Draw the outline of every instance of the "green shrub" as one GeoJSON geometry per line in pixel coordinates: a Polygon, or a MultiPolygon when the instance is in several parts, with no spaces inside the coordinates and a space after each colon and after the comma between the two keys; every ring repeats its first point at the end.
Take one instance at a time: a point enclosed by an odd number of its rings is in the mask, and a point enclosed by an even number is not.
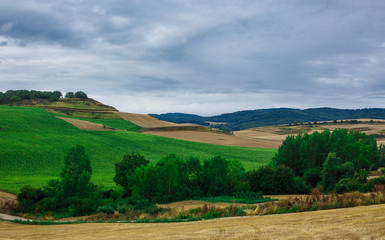
{"type": "Polygon", "coordinates": [[[214,210],[210,210],[210,211],[206,213],[203,217],[203,219],[212,219],[221,217],[221,213],[214,210]]]}
{"type": "Polygon", "coordinates": [[[363,189],[363,187],[361,183],[355,180],[351,179],[340,179],[336,185],[335,185],[334,189],[337,193],[341,194],[347,192],[358,191],[362,191],[363,189]]]}
{"type": "Polygon", "coordinates": [[[374,191],[374,186],[377,185],[385,185],[385,177],[377,177],[379,178],[370,179],[367,183],[365,189],[367,191],[374,191]]]}
{"type": "Polygon", "coordinates": [[[245,216],[246,214],[246,213],[242,208],[238,208],[236,214],[238,216],[245,216]]]}
{"type": "Polygon", "coordinates": [[[120,204],[117,208],[117,211],[122,214],[127,213],[129,209],[130,209],[128,205],[124,204],[120,204]]]}
{"type": "Polygon", "coordinates": [[[112,206],[108,205],[103,205],[105,206],[99,206],[97,210],[98,213],[110,214],[114,214],[115,210],[112,206]]]}

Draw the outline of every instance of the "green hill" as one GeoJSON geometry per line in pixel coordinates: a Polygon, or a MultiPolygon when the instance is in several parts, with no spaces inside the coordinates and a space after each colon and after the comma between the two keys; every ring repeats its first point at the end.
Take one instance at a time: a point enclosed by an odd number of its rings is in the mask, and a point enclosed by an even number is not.
{"type": "Polygon", "coordinates": [[[114,171],[114,162],[121,160],[124,154],[135,151],[143,155],[152,162],[158,161],[162,157],[171,153],[175,153],[181,157],[186,158],[190,156],[195,156],[203,160],[220,154],[228,159],[239,159],[248,170],[269,163],[276,151],[275,149],[265,149],[238,147],[229,147],[177,140],[134,132],[140,128],[135,125],[120,119],[92,119],[92,121],[116,128],[125,129],[124,131],[87,131],[81,130],[66,122],[56,117],[55,113],[49,112],[41,108],[31,107],[0,106],[0,189],[16,193],[23,184],[30,184],[36,187],[41,187],[50,179],[58,177],[63,166],[63,159],[69,148],[77,144],[83,145],[91,158],[93,170],[92,180],[98,184],[102,184],[106,187],[116,187],[113,181],[114,171]]]}

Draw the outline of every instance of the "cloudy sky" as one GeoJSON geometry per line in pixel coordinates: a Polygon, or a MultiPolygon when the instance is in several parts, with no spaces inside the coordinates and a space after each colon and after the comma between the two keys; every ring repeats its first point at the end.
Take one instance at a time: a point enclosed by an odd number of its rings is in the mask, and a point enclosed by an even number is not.
{"type": "Polygon", "coordinates": [[[385,107],[385,1],[373,0],[324,0],[320,1],[304,0],[232,0],[169,0],[0,0],[0,92],[12,89],[59,90],[63,92],[81,90],[97,100],[116,107],[121,111],[144,113],[182,112],[209,115],[248,109],[279,107],[307,108],[314,107],[362,108],[375,107],[385,107]]]}

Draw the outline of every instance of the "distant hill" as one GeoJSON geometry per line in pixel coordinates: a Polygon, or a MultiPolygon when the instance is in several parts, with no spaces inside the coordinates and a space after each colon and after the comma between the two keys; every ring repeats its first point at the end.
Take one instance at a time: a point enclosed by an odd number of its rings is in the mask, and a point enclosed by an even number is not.
{"type": "Polygon", "coordinates": [[[370,118],[377,119],[385,119],[385,108],[372,108],[351,110],[347,109],[325,108],[314,108],[302,110],[301,109],[283,108],[273,108],[271,109],[248,110],[208,117],[204,117],[195,115],[179,113],[155,114],[151,115],[161,120],[177,123],[196,123],[204,125],[210,125],[209,121],[216,124],[223,123],[222,127],[226,127],[234,131],[263,126],[297,123],[302,123],[318,121],[343,120],[348,119],[370,118]]]}

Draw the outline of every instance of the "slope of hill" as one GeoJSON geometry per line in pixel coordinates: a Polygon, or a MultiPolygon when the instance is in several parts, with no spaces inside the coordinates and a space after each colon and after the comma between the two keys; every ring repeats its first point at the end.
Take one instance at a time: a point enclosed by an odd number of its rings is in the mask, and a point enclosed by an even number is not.
{"type": "MultiPolygon", "coordinates": [[[[69,148],[77,144],[83,145],[90,156],[93,169],[92,180],[98,184],[102,184],[106,187],[116,187],[113,181],[114,171],[114,163],[121,160],[124,154],[134,151],[143,155],[153,163],[173,152],[184,159],[194,155],[202,160],[218,155],[221,155],[228,159],[239,159],[248,170],[268,163],[276,153],[276,149],[268,149],[237,147],[230,147],[185,141],[144,134],[132,131],[91,131],[81,130],[41,108],[27,107],[0,106],[0,189],[17,193],[22,185],[29,184],[38,187],[44,186],[49,179],[57,178],[63,166],[63,159],[69,148]]],[[[124,127],[123,120],[105,119],[91,119],[106,126],[122,129],[118,125],[124,127]]]]}
{"type": "Polygon", "coordinates": [[[250,110],[224,114],[210,117],[205,117],[190,115],[184,115],[179,113],[171,114],[163,114],[159,115],[153,114],[153,116],[161,120],[179,123],[193,122],[196,123],[203,123],[207,124],[207,122],[223,123],[227,127],[234,131],[241,130],[263,126],[287,124],[294,123],[335,120],[367,118],[376,119],[385,119],[385,109],[381,108],[361,109],[353,110],[329,108],[315,108],[302,110],[298,109],[284,108],[276,108],[274,109],[270,109],[250,110]]]}

